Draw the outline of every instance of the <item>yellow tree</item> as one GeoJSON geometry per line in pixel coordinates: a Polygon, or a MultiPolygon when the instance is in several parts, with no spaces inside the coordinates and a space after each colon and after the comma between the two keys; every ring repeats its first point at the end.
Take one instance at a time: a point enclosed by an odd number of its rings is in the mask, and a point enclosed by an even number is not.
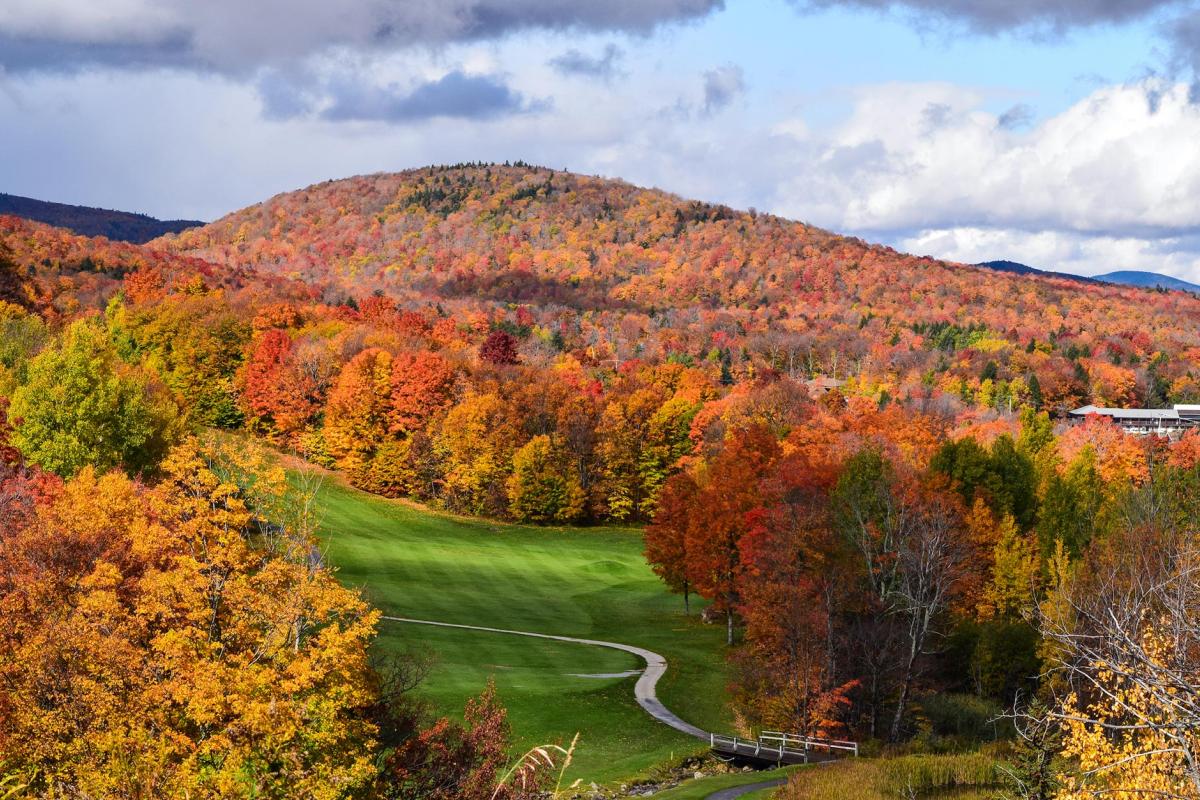
{"type": "Polygon", "coordinates": [[[1085,665],[1090,677],[1083,696],[1073,693],[1066,699],[1061,714],[1065,731],[1063,754],[1078,762],[1074,774],[1066,776],[1058,800],[1090,800],[1099,796],[1128,800],[1140,800],[1147,797],[1200,798],[1200,767],[1194,759],[1200,751],[1200,731],[1196,726],[1196,672],[1176,673],[1177,657],[1172,651],[1179,645],[1173,634],[1174,620],[1162,617],[1148,621],[1138,638],[1124,644],[1137,654],[1137,667],[1123,658],[1093,660],[1085,665]]]}
{"type": "Polygon", "coordinates": [[[507,508],[506,480],[512,466],[512,454],[520,442],[521,435],[512,408],[495,392],[470,392],[445,415],[434,438],[434,448],[444,467],[444,501],[452,509],[478,514],[502,514],[507,508]]]}
{"type": "Polygon", "coordinates": [[[365,469],[376,446],[386,438],[388,430],[388,416],[391,409],[392,356],[387,352],[376,347],[359,352],[341,371],[329,395],[325,409],[324,442],[328,452],[337,461],[337,465],[348,472],[353,480],[359,478],[365,469]]]}
{"type": "Polygon", "coordinates": [[[513,458],[513,471],[507,482],[510,514],[518,520],[540,523],[562,523],[574,521],[583,514],[585,497],[575,472],[569,467],[566,457],[547,435],[538,435],[516,452],[513,458]]]}
{"type": "MultiPolygon", "coordinates": [[[[1059,686],[1068,691],[1056,715],[1064,730],[1063,752],[1074,763],[1059,795],[1060,800],[1107,797],[1131,800],[1149,797],[1200,798],[1200,580],[1200,546],[1196,542],[1194,493],[1179,508],[1193,508],[1183,527],[1176,527],[1169,513],[1149,524],[1116,531],[1089,549],[1085,563],[1055,597],[1056,607],[1043,614],[1043,634],[1053,645],[1059,686]]],[[[1159,493],[1157,503],[1175,504],[1159,493]]]]}
{"type": "Polygon", "coordinates": [[[1011,515],[1005,514],[997,525],[990,581],[984,589],[980,610],[982,617],[1019,619],[1025,611],[1032,609],[1039,571],[1038,545],[1028,536],[1021,533],[1011,515]]]}
{"type": "Polygon", "coordinates": [[[342,588],[320,564],[304,529],[306,500],[266,502],[280,487],[274,475],[227,462],[219,452],[192,444],[175,449],[164,462],[165,479],[153,489],[142,488],[117,472],[98,477],[86,467],[27,528],[0,539],[0,614],[6,621],[0,632],[0,762],[37,772],[36,792],[54,797],[342,798],[368,783],[374,771],[375,728],[362,711],[377,698],[366,652],[377,618],[357,594],[342,588]],[[291,507],[296,530],[265,518],[272,507],[291,507]],[[244,476],[266,475],[249,486],[244,476]]]}

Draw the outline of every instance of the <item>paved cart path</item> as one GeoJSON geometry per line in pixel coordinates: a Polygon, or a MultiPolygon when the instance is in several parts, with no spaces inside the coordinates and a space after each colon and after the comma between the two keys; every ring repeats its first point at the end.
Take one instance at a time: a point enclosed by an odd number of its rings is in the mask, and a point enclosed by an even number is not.
{"type": "Polygon", "coordinates": [[[393,622],[434,626],[521,636],[610,648],[634,654],[647,663],[635,685],[635,698],[640,706],[655,719],[681,732],[707,742],[711,741],[709,733],[683,720],[664,706],[656,695],[656,687],[659,680],[665,673],[668,666],[664,657],[647,649],[620,643],[530,632],[389,616],[381,618],[393,622]]]}
{"type": "Polygon", "coordinates": [[[780,778],[772,780],[726,788],[715,792],[706,796],[703,800],[733,800],[746,794],[765,789],[781,786],[787,782],[787,778],[780,778]]]}

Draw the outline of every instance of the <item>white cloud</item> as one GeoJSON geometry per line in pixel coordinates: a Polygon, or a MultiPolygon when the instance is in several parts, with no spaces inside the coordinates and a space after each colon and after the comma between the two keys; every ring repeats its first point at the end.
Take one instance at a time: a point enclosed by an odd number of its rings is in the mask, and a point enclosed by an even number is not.
{"type": "MultiPolygon", "coordinates": [[[[0,92],[0,150],[20,157],[0,160],[0,188],[20,194],[184,217],[210,218],[283,190],[353,174],[456,161],[518,159],[623,178],[690,197],[772,212],[922,253],[968,261],[1009,258],[1045,268],[1097,273],[1115,269],[1158,269],[1195,281],[1200,273],[1200,108],[1189,103],[1186,85],[1155,83],[1103,87],[1055,115],[1013,126],[1013,105],[1029,99],[1010,90],[923,83],[869,85],[802,96],[769,83],[749,67],[735,98],[740,113],[712,114],[698,124],[697,72],[659,68],[654,50],[630,51],[622,64],[633,80],[582,81],[546,61],[572,43],[559,34],[540,34],[497,45],[475,43],[445,47],[437,53],[358,57],[349,72],[370,75],[372,86],[412,87],[443,81],[448,74],[501,75],[516,97],[550,101],[535,114],[389,114],[398,122],[330,122],[311,112],[329,101],[320,79],[258,83],[173,71],[88,71],[74,75],[25,74],[12,78],[22,103],[0,92]],[[661,113],[666,98],[691,96],[691,115],[661,113]],[[262,116],[263,100],[276,102],[274,118],[262,116]],[[847,109],[831,123],[828,108],[847,109]]],[[[317,79],[342,65],[332,57],[313,66],[317,79]]],[[[580,52],[599,52],[605,41],[597,36],[580,52]]],[[[497,86],[488,97],[509,97],[497,86]]]]}
{"type": "Polygon", "coordinates": [[[5,0],[0,5],[0,63],[12,70],[59,70],[94,64],[127,66],[166,65],[237,74],[264,67],[285,65],[343,47],[365,52],[391,52],[413,46],[496,39],[515,32],[536,30],[625,32],[646,35],[665,23],[699,19],[723,7],[723,0],[340,0],[201,0],[5,0]]]}
{"type": "Polygon", "coordinates": [[[703,104],[704,112],[711,115],[720,111],[727,107],[746,91],[744,72],[740,66],[733,64],[729,64],[704,72],[704,100],[703,104]]]}
{"type": "Polygon", "coordinates": [[[897,244],[903,250],[917,254],[929,254],[950,260],[971,263],[1001,259],[1017,261],[1038,268],[1084,275],[1096,275],[1124,269],[1153,270],[1194,282],[1200,281],[1200,242],[1183,237],[1175,237],[1153,240],[1130,237],[1088,236],[1070,232],[1048,231],[1033,233],[1010,229],[954,228],[923,231],[900,240],[897,244]]]}
{"type": "Polygon", "coordinates": [[[1007,227],[1025,230],[1063,230],[1120,237],[1170,234],[1200,228],[1200,116],[1200,107],[1190,102],[1186,85],[1145,84],[1106,87],[1025,132],[1012,131],[998,115],[985,111],[981,93],[949,85],[905,85],[864,87],[848,120],[828,132],[813,148],[817,166],[794,177],[779,191],[778,203],[785,211],[807,219],[830,206],[826,199],[814,206],[812,198],[838,197],[841,212],[815,221],[860,231],[890,232],[939,227],[1007,227]]]}

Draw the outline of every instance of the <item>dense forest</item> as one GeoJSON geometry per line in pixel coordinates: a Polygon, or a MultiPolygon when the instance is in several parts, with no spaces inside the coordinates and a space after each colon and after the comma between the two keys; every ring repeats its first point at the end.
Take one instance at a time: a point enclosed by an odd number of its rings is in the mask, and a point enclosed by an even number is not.
{"type": "Polygon", "coordinates": [[[204,223],[194,220],[159,220],[148,215],[44,201],[0,192],[0,215],[10,215],[67,229],[81,236],[98,237],[141,244],[168,233],[177,233],[204,223]]]}
{"type": "Polygon", "coordinates": [[[476,164],[361,177],[309,187],[142,246],[85,237],[11,217],[0,218],[0,514],[0,708],[0,765],[25,782],[76,797],[107,797],[135,783],[149,796],[284,796],[489,797],[507,753],[502,709],[485,693],[460,725],[435,720],[405,696],[406,665],[381,668],[366,657],[376,615],[322,565],[302,496],[266,458],[227,444],[233,430],[342,473],[357,487],[458,512],[544,524],[646,522],[647,558],[673,590],[705,598],[728,630],[735,711],[742,724],[942,748],[969,739],[1007,710],[1014,772],[1031,797],[1078,797],[1151,785],[1163,791],[1200,792],[1195,683],[1197,664],[1195,537],[1200,511],[1200,436],[1136,439],[1104,420],[1068,425],[1069,408],[1200,402],[1200,297],[1005,273],[910,256],[776,217],[690,201],[617,182],[520,165],[476,164]],[[455,775],[432,774],[432,752],[457,752],[455,775]]]}

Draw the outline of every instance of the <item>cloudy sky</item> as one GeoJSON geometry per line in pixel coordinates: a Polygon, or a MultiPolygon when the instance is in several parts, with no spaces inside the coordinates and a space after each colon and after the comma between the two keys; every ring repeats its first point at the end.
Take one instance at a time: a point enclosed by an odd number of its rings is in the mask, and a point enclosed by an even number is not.
{"type": "Polygon", "coordinates": [[[208,220],[271,195],[329,178],[443,162],[513,159],[622,178],[692,197],[769,211],[920,253],[967,261],[1002,258],[1090,275],[1117,269],[1152,269],[1200,281],[1200,0],[408,0],[1,0],[0,5],[0,191],[54,200],[208,220]]]}

